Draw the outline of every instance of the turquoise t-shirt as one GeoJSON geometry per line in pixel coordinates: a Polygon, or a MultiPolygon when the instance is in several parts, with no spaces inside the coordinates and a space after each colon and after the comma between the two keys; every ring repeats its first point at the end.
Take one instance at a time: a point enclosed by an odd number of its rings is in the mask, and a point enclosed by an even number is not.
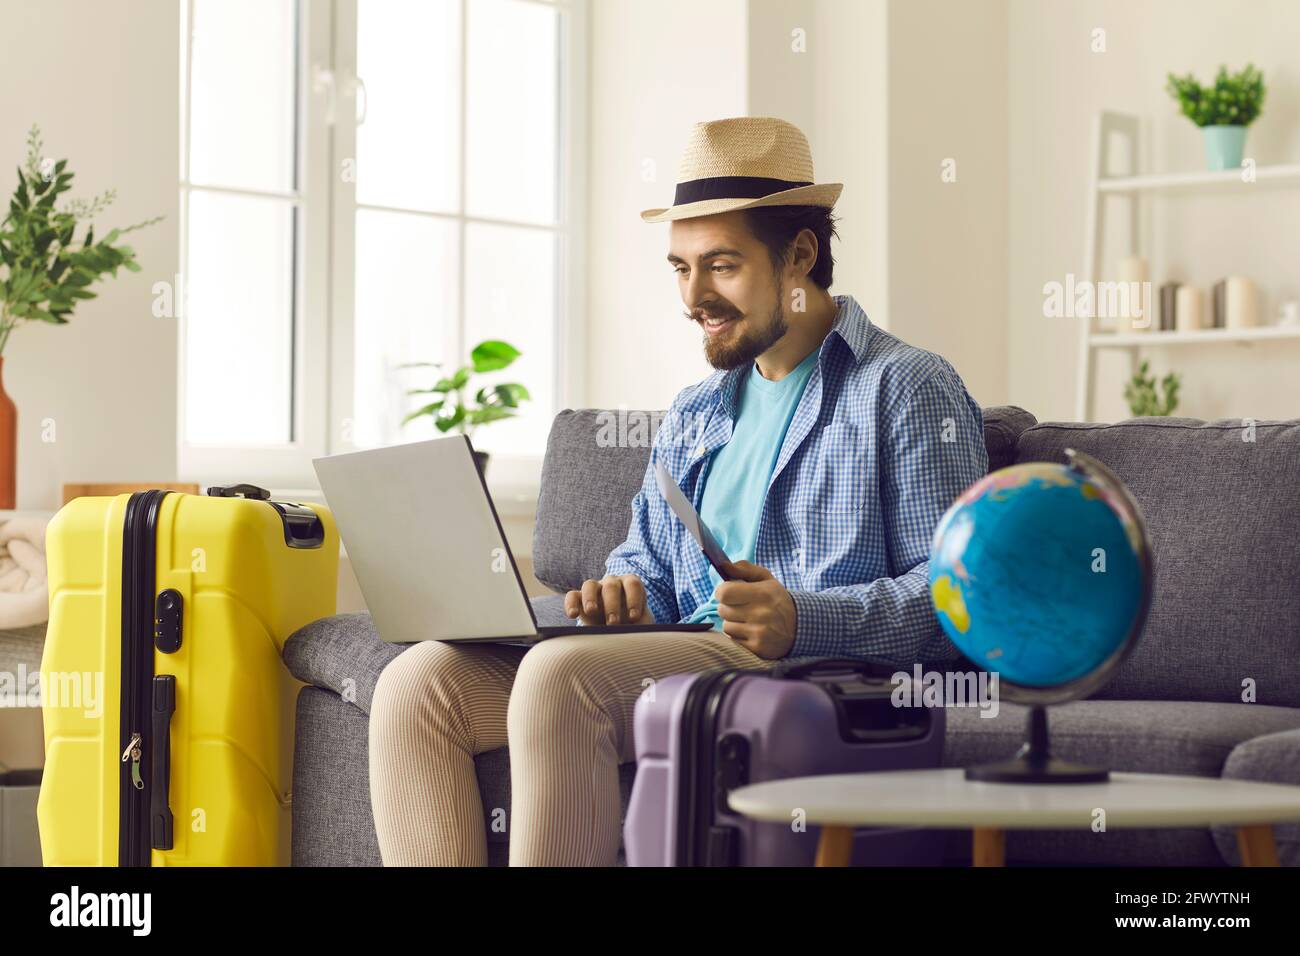
{"type": "MultiPolygon", "coordinates": [[[[741,384],[732,436],[729,442],[714,454],[708,464],[699,512],[701,518],[732,561],[753,561],[757,532],[768,485],[787,430],[812,371],[817,364],[819,349],[815,348],[795,369],[777,382],[764,378],[755,363],[741,384]]],[[[711,597],[686,620],[692,623],[711,621],[714,631],[723,629],[716,601],[711,597]]],[[[722,579],[711,567],[709,573],[715,589],[722,579]]]]}

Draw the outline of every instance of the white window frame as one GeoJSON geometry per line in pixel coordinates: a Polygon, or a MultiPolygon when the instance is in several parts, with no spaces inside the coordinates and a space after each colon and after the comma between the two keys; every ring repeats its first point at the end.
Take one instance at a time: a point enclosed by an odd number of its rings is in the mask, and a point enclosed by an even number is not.
{"type": "MultiPolygon", "coordinates": [[[[356,74],[356,0],[300,0],[298,83],[298,188],[279,197],[295,204],[298,214],[294,331],[294,441],[279,445],[208,446],[190,443],[185,434],[185,318],[180,321],[178,357],[178,469],[181,479],[209,483],[248,481],[277,490],[315,491],[318,487],[311,458],[355,449],[347,439],[353,406],[356,185],[340,175],[342,161],[355,157],[358,84],[356,74]]],[[[554,410],[584,405],[586,396],[585,293],[586,250],[587,34],[588,0],[523,0],[563,10],[559,47],[558,216],[555,226],[467,216],[463,202],[465,171],[461,163],[461,203],[458,213],[409,213],[459,222],[461,246],[457,323],[444,331],[447,356],[467,355],[464,331],[464,235],[466,223],[485,222],[547,230],[557,235],[556,327],[553,331],[554,410]]],[[[198,186],[188,182],[191,0],[182,0],[180,261],[182,277],[186,272],[186,223],[189,195],[199,190],[254,195],[278,194],[198,186]]],[[[506,510],[535,497],[541,454],[493,454],[488,478],[506,510]]],[[[473,0],[461,0],[461,151],[465,151],[467,4],[473,0]]]]}
{"type": "MultiPolygon", "coordinates": [[[[188,273],[187,227],[190,195],[200,192],[283,199],[296,209],[292,355],[292,440],[286,443],[233,445],[196,444],[186,435],[186,325],[189,317],[178,307],[178,473],[181,479],[207,484],[246,481],[269,487],[302,487],[304,479],[316,485],[310,460],[328,452],[326,427],[328,315],[328,175],[328,136],[323,121],[321,98],[313,95],[308,65],[327,57],[332,31],[327,4],[300,0],[297,29],[296,188],[287,193],[192,184],[188,175],[190,136],[189,102],[191,89],[193,0],[181,0],[181,115],[179,261],[182,288],[188,273]]],[[[237,370],[231,370],[230,388],[244,387],[237,370]]],[[[177,292],[178,304],[184,301],[183,290],[177,292]]]]}

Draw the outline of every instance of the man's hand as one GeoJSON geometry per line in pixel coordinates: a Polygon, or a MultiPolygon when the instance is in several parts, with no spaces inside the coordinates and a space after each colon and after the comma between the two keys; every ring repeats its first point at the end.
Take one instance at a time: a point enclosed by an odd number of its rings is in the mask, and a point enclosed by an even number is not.
{"type": "Polygon", "coordinates": [[[738,579],[719,583],[714,592],[725,633],[761,658],[776,659],[787,655],[794,642],[796,630],[796,608],[789,592],[768,569],[747,561],[730,562],[728,569],[738,579]]]}
{"type": "Polygon", "coordinates": [[[599,580],[591,579],[584,581],[581,590],[569,590],[565,599],[565,614],[571,618],[580,618],[584,625],[650,624],[656,621],[646,601],[643,583],[636,575],[627,574],[619,576],[609,575],[599,580]]]}

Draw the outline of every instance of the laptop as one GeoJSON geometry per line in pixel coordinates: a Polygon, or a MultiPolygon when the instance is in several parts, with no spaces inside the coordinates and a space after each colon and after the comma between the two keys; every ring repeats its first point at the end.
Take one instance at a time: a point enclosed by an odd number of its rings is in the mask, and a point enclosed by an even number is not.
{"type": "Polygon", "coordinates": [[[379,636],[386,642],[405,643],[429,640],[529,645],[555,636],[636,631],[708,631],[710,623],[539,626],[486,484],[474,460],[469,437],[458,435],[314,459],[315,469],[379,636]]]}

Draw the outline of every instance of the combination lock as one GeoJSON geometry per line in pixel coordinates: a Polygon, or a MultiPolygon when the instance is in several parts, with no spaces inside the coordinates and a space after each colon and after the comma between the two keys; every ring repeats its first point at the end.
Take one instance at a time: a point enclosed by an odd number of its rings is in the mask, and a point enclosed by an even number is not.
{"type": "Polygon", "coordinates": [[[174,589],[166,589],[157,596],[155,609],[154,632],[155,644],[159,652],[168,654],[175,653],[181,647],[182,623],[182,595],[174,589]]]}

